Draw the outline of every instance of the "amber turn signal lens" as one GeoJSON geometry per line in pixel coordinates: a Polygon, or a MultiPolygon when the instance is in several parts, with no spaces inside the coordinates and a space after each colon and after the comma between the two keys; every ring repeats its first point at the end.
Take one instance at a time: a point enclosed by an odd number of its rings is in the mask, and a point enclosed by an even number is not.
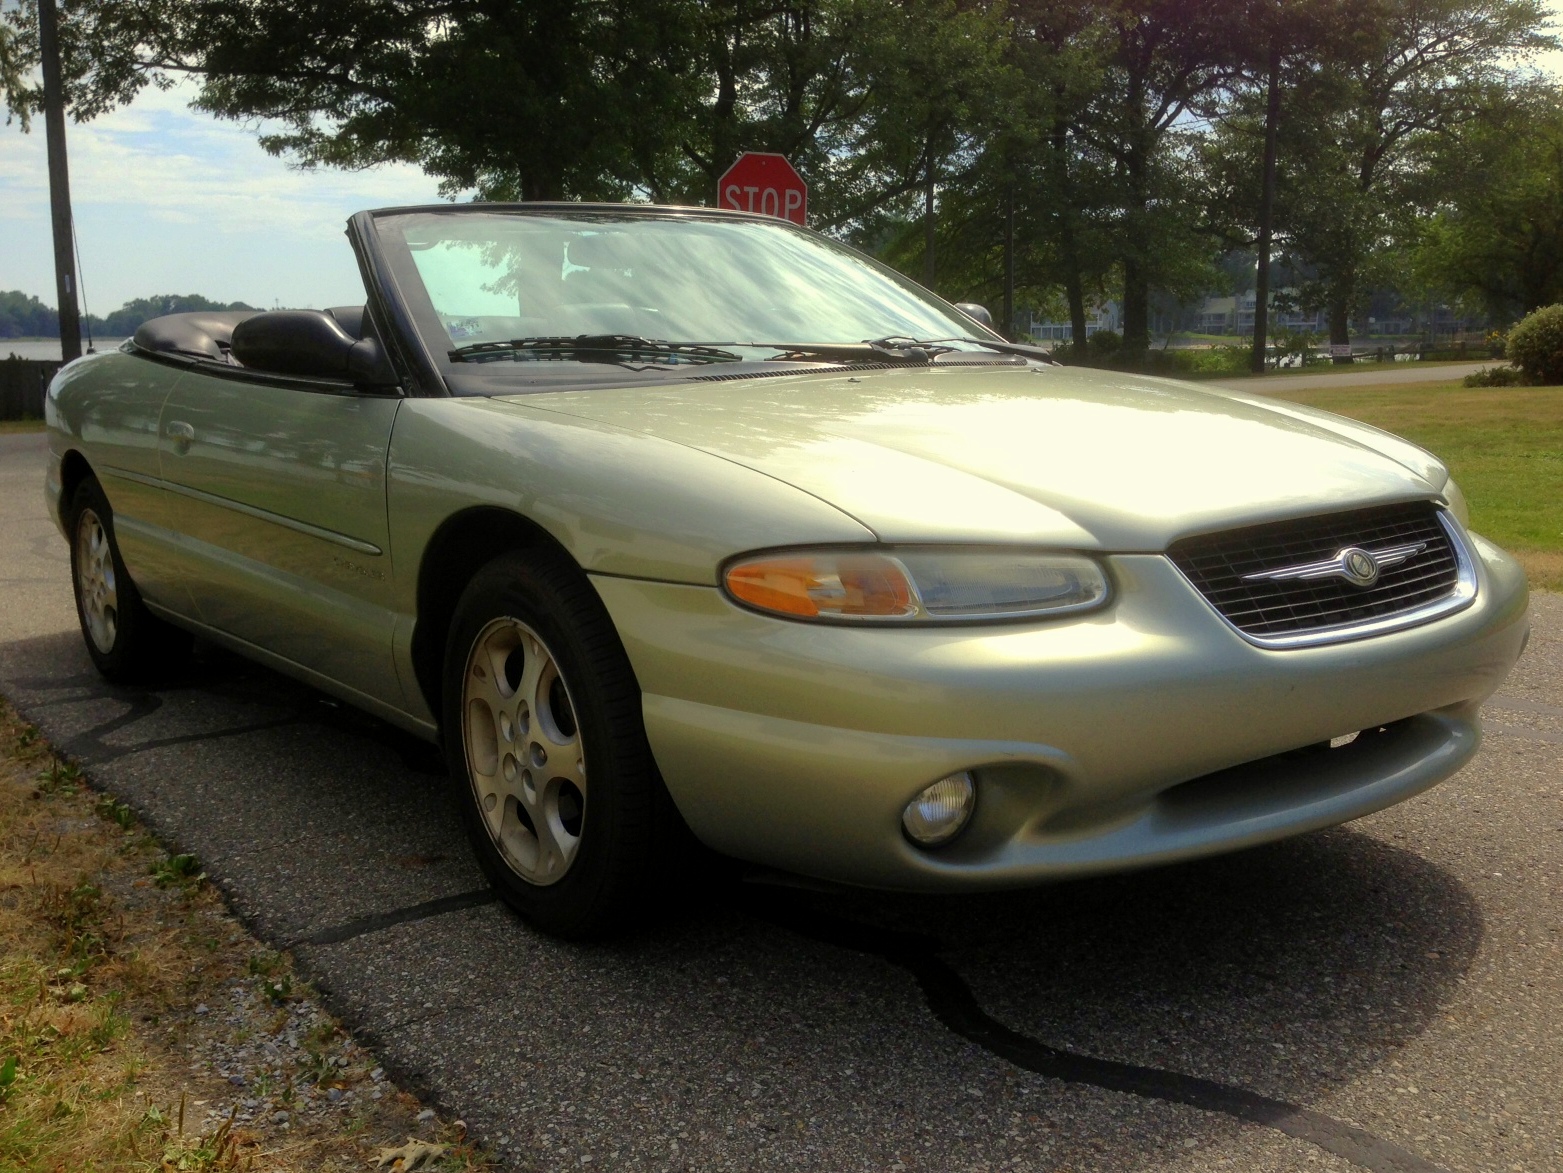
{"type": "Polygon", "coordinates": [[[899,619],[917,615],[918,607],[912,586],[898,561],[878,554],[853,552],[822,552],[757,558],[735,564],[726,571],[725,584],[732,597],[758,609],[803,618],[899,619]]]}

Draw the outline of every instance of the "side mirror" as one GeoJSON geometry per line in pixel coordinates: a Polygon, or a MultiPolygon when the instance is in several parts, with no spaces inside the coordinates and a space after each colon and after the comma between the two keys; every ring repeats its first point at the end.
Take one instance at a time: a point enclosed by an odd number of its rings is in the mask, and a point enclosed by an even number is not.
{"type": "Polygon", "coordinates": [[[258,313],[233,326],[232,355],[244,367],[274,373],[348,380],[366,386],[395,386],[399,380],[376,338],[353,339],[328,313],[310,310],[289,310],[258,313]]]}
{"type": "Polygon", "coordinates": [[[954,303],[956,308],[980,323],[991,328],[993,324],[991,315],[987,308],[980,304],[969,302],[954,303]]]}

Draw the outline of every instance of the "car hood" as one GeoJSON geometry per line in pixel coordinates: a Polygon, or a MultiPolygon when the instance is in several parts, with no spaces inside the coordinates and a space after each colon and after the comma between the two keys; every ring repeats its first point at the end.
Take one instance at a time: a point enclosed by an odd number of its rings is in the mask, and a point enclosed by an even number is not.
{"type": "Polygon", "coordinates": [[[1170,380],[1066,367],[976,366],[683,382],[652,388],[598,389],[512,397],[518,407],[564,414],[673,441],[748,467],[832,503],[889,542],[1016,541],[1083,549],[1156,552],[1180,536],[1288,516],[1439,495],[1448,475],[1440,462],[1412,444],[1364,425],[1297,405],[1170,380]]]}

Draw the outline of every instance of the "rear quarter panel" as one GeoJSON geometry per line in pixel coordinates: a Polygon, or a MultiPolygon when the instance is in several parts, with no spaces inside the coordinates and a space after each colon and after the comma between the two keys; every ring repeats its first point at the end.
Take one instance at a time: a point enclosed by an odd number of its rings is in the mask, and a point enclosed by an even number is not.
{"type": "MultiPolygon", "coordinates": [[[[50,386],[45,408],[51,453],[50,476],[58,479],[60,465],[74,452],[84,458],[100,482],[114,514],[116,535],[125,562],[142,593],[154,601],[179,612],[188,609],[168,547],[175,529],[175,498],[156,484],[160,477],[158,442],[161,407],[183,373],[178,367],[116,351],[85,357],[64,367],[50,386]]],[[[69,503],[57,498],[54,503],[61,520],[69,503]]]]}

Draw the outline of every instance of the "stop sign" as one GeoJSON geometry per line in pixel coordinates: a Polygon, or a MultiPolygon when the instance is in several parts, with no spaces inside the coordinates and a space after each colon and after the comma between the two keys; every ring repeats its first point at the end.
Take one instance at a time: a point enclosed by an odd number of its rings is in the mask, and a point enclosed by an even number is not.
{"type": "Polygon", "coordinates": [[[754,212],[786,219],[802,225],[806,222],[807,185],[785,156],[773,153],[745,152],[723,175],[718,183],[718,206],[734,210],[754,212]]]}

